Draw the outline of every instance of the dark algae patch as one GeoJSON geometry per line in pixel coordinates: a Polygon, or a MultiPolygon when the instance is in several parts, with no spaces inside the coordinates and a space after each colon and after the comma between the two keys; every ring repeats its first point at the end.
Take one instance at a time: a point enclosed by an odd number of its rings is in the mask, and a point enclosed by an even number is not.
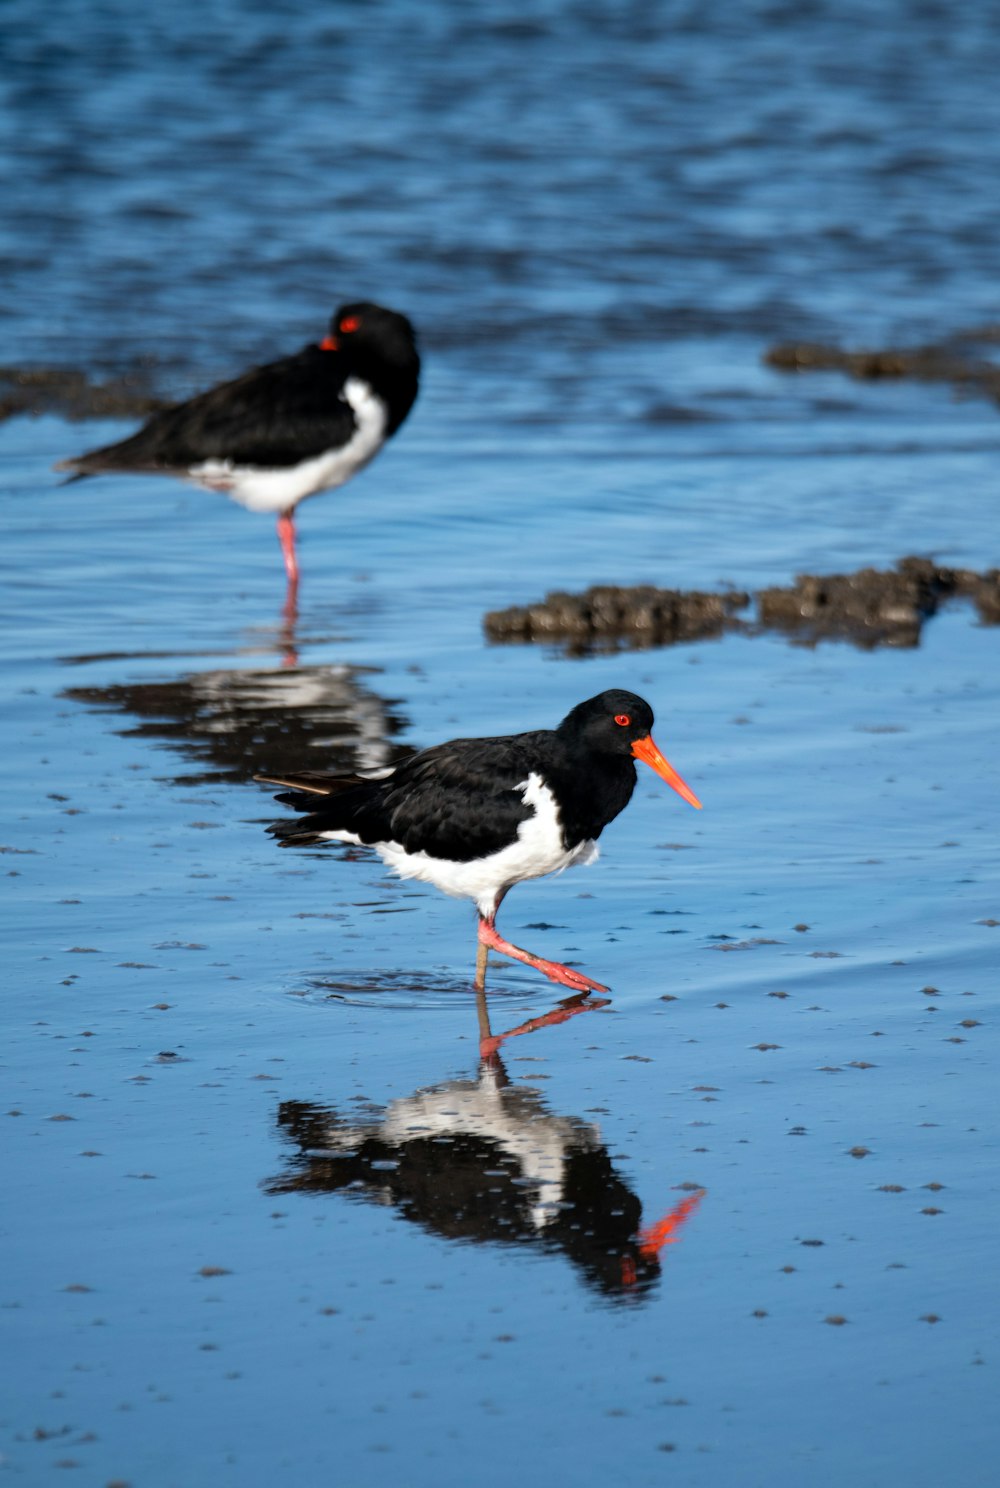
{"type": "Polygon", "coordinates": [[[566,640],[572,650],[614,649],[623,644],[643,648],[718,637],[733,626],[733,617],[750,603],[748,593],[727,590],[719,593],[665,589],[649,585],[631,586],[598,585],[578,595],[555,590],[538,603],[488,613],[483,622],[489,640],[500,642],[566,640]]]}
{"type": "Polygon", "coordinates": [[[1000,624],[1000,569],[981,572],[940,566],[923,557],[906,557],[891,570],[864,568],[853,573],[824,575],[800,574],[792,586],[772,586],[756,593],[756,620],[746,619],[737,614],[751,605],[750,594],[733,590],[711,592],[659,589],[652,586],[595,586],[576,596],[556,590],[535,604],[486,613],[483,623],[487,638],[495,643],[562,642],[570,654],[653,647],[716,637],[735,630],[748,634],[779,630],[800,644],[812,645],[822,640],[845,640],[865,650],[880,646],[913,647],[919,644],[922,625],[947,599],[971,599],[983,624],[1000,624]]]}
{"type": "Polygon", "coordinates": [[[983,624],[1000,624],[1000,571],[994,568],[982,574],[970,570],[942,567],[925,558],[909,557],[899,561],[894,570],[883,571],[867,568],[846,575],[798,575],[794,586],[766,588],[757,595],[761,628],[781,630],[809,644],[825,639],[844,639],[865,649],[886,645],[904,647],[918,646],[923,622],[935,614],[943,601],[953,598],[971,599],[983,624]]]}
{"type": "Polygon", "coordinates": [[[166,406],[167,400],[153,395],[139,374],[113,377],[103,382],[96,382],[84,371],[73,368],[57,368],[0,366],[0,420],[19,415],[55,414],[71,421],[116,417],[144,417],[166,406]]]}
{"type": "Polygon", "coordinates": [[[838,371],[859,380],[873,381],[905,378],[931,382],[947,382],[959,387],[984,394],[1000,403],[1000,365],[981,354],[985,346],[1000,346],[1000,326],[983,326],[924,346],[850,350],[813,342],[780,343],[770,348],[764,355],[765,364],[777,370],[792,372],[838,371]]]}

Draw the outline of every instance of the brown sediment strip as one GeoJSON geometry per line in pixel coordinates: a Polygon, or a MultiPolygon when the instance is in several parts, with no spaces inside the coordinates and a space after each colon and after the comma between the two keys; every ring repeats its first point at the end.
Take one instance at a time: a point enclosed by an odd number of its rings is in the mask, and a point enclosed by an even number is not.
{"type": "Polygon", "coordinates": [[[16,415],[34,416],[51,413],[73,421],[102,417],[144,417],[167,405],[167,400],[152,395],[139,373],[109,379],[103,383],[91,382],[86,372],[70,368],[38,368],[8,366],[0,368],[0,421],[16,415]]]}
{"type": "Polygon", "coordinates": [[[1000,365],[975,353],[985,345],[1000,342],[1000,326],[985,326],[962,333],[944,341],[911,348],[864,349],[852,351],[811,342],[784,343],[773,346],[764,355],[764,363],[778,370],[797,372],[835,370],[860,380],[909,379],[947,382],[982,392],[1000,402],[1000,365]]]}
{"type": "Polygon", "coordinates": [[[649,647],[718,636],[734,625],[733,614],[750,604],[748,593],[729,591],[718,593],[662,589],[648,585],[623,587],[606,585],[595,586],[578,595],[555,590],[540,603],[488,613],[483,621],[489,638],[501,642],[563,640],[591,647],[603,640],[649,647]]]}
{"type": "Polygon", "coordinates": [[[845,640],[867,650],[880,646],[912,647],[918,644],[923,623],[946,599],[971,599],[983,624],[1000,624],[1000,569],[983,573],[941,566],[926,558],[910,557],[900,560],[893,570],[862,569],[852,574],[799,575],[792,586],[766,588],[756,595],[757,618],[748,620],[738,614],[752,603],[750,594],[740,591],[703,592],[660,589],[650,586],[596,586],[578,595],[555,591],[537,603],[488,613],[483,619],[487,638],[497,643],[560,642],[570,654],[626,648],[641,649],[715,637],[734,630],[753,634],[776,629],[800,644],[813,645],[822,640],[845,640]]]}
{"type": "Polygon", "coordinates": [[[925,558],[909,557],[898,561],[895,570],[881,571],[869,567],[847,575],[799,575],[793,587],[771,587],[757,594],[760,627],[783,630],[812,643],[822,639],[846,639],[864,647],[887,645],[904,647],[918,645],[923,621],[935,613],[942,601],[956,596],[973,600],[984,623],[1000,623],[1000,573],[995,569],[981,575],[970,570],[942,567],[925,558]]]}

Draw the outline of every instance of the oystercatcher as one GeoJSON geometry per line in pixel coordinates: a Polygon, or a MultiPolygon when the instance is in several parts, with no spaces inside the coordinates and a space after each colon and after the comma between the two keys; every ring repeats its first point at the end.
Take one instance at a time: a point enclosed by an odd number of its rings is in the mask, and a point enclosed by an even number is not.
{"type": "Polygon", "coordinates": [[[226,494],[251,511],[277,513],[279,538],[290,585],[298,584],[293,511],[300,501],[323,490],[341,485],[368,463],[406,418],[417,396],[420,363],[412,325],[404,315],[369,302],[342,305],[332,319],[330,335],[295,354],[251,370],[196,397],[158,412],[131,438],[59,463],[55,469],[71,471],[74,479],[107,472],[165,473],[226,494]]]}
{"type": "Polygon", "coordinates": [[[610,690],[577,705],[555,729],[481,739],[460,739],[424,750],[394,768],[371,775],[330,776],[317,772],[255,778],[291,788],[276,799],[308,814],[303,820],[271,824],[269,830],[284,847],[334,841],[372,846],[399,875],[429,882],[449,894],[473,898],[478,912],[477,984],[482,982],[490,948],[535,967],[553,981],[579,991],[608,991],[603,985],[568,967],[510,944],[496,930],[495,919],[502,900],[514,884],[596,859],[599,833],[626,807],[636,784],[635,758],[647,763],[690,804],[700,809],[701,803],[659,751],[650,734],[654,715],[648,703],[629,691],[610,690]]]}

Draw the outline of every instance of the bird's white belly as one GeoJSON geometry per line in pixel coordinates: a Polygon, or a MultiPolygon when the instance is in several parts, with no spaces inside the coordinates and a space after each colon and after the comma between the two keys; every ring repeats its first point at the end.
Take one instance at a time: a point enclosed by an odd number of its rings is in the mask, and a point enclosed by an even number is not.
{"type": "MultiPolygon", "coordinates": [[[[455,861],[434,856],[424,851],[411,852],[395,841],[374,844],[382,859],[401,876],[428,882],[449,895],[474,899],[481,915],[492,916],[499,897],[516,882],[561,871],[574,864],[594,862],[598,855],[597,843],[589,839],[567,850],[563,843],[558,808],[551,792],[534,772],[520,786],[526,804],[534,807],[534,814],[519,825],[516,840],[488,857],[471,861],[455,861]]],[[[357,835],[347,832],[324,833],[328,839],[358,842],[357,835]]]]}
{"type": "Polygon", "coordinates": [[[285,512],[307,497],[343,484],[368,463],[384,444],[387,419],[386,406],[367,383],[351,377],[344,385],[343,396],[353,411],[357,426],[350,440],[344,445],[288,467],[270,468],[237,465],[229,460],[213,459],[189,468],[188,478],[202,487],[223,492],[250,511],[274,513],[285,512]]]}

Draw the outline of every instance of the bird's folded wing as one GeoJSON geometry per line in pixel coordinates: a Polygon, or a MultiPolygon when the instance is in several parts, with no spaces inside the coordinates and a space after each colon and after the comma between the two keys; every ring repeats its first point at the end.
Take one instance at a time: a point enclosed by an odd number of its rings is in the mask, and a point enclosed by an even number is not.
{"type": "Polygon", "coordinates": [[[178,470],[212,460],[264,468],[286,468],[346,443],[357,429],[354,413],[343,395],[345,368],[340,355],[312,346],[293,356],[251,370],[240,377],[154,415],[138,433],[128,439],[64,463],[63,467],[84,475],[104,469],[178,470]]]}
{"type": "Polygon", "coordinates": [[[387,823],[389,840],[400,843],[407,851],[426,851],[433,856],[461,862],[498,853],[516,838],[519,826],[534,814],[534,808],[525,803],[523,789],[530,771],[518,751],[505,747],[509,741],[459,741],[460,748],[445,744],[423,752],[398,769],[382,788],[382,807],[387,823]]]}

